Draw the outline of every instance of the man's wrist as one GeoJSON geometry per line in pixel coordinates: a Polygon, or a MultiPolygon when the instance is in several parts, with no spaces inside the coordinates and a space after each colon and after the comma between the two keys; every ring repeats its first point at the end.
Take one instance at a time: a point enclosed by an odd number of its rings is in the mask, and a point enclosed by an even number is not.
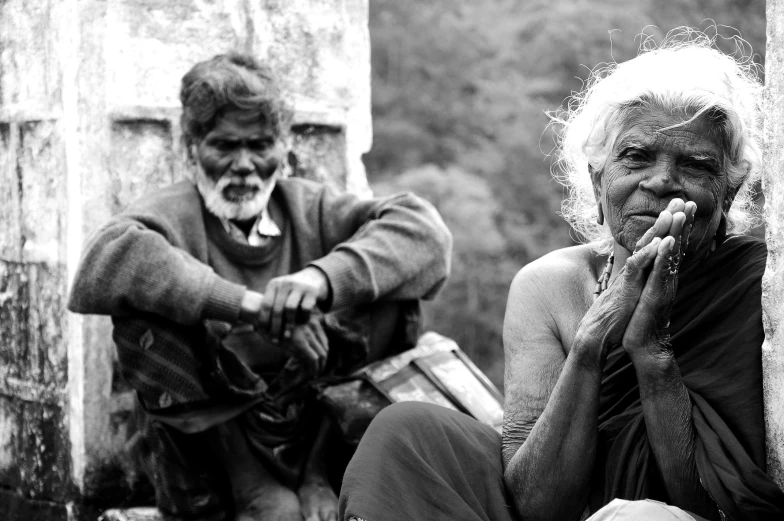
{"type": "Polygon", "coordinates": [[[320,289],[319,293],[317,297],[319,303],[323,309],[328,308],[331,301],[331,285],[329,279],[324,271],[320,268],[313,265],[308,265],[303,271],[307,272],[317,284],[320,289]]]}
{"type": "Polygon", "coordinates": [[[264,296],[260,293],[253,291],[247,290],[243,296],[241,304],[239,317],[240,321],[251,324],[255,324],[258,320],[259,315],[261,310],[261,306],[264,296]]]}

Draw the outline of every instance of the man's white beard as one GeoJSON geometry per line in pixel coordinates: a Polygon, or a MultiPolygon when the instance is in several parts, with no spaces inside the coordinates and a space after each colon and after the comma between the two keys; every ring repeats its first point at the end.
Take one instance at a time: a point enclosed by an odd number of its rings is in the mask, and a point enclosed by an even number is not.
{"type": "Polygon", "coordinates": [[[265,181],[257,174],[242,176],[228,174],[223,176],[216,182],[208,177],[197,158],[196,163],[196,184],[199,191],[204,200],[206,208],[214,215],[220,218],[243,221],[252,219],[260,215],[266,207],[279,175],[279,169],[265,181]],[[226,199],[223,192],[225,188],[232,184],[237,184],[258,187],[257,191],[250,199],[242,201],[231,201],[226,199]]]}

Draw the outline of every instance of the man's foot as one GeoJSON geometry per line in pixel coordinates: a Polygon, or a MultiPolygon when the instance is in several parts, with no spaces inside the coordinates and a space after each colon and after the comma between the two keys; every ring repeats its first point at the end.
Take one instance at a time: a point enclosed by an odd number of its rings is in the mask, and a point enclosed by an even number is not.
{"type": "Polygon", "coordinates": [[[220,426],[216,449],[227,470],[235,503],[236,521],[302,521],[300,502],[296,493],[279,482],[277,478],[267,470],[262,462],[251,452],[244,434],[234,419],[220,426]]]}
{"type": "Polygon", "coordinates": [[[300,488],[298,492],[302,516],[305,521],[338,521],[338,500],[328,483],[314,482],[306,482],[300,488]]]}
{"type": "Polygon", "coordinates": [[[293,490],[287,488],[280,484],[276,487],[271,486],[267,483],[246,492],[243,498],[235,496],[236,512],[237,510],[236,521],[302,521],[300,502],[293,490]]]}

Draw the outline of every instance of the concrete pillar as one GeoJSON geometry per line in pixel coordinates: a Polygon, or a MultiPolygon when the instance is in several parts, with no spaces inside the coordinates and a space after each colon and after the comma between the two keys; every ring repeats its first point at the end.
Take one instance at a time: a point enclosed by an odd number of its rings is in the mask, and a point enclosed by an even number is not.
{"type": "Polygon", "coordinates": [[[768,471],[782,488],[784,488],[784,0],[767,0],[766,84],[764,94],[765,113],[764,132],[764,160],[763,187],[765,198],[765,219],[768,254],[767,268],[763,280],[763,318],[766,337],[762,353],[767,437],[768,471]]]}
{"type": "Polygon", "coordinates": [[[366,0],[7,0],[0,2],[0,288],[0,490],[15,491],[16,500],[0,497],[0,519],[15,518],[3,509],[20,498],[34,499],[42,509],[105,493],[108,485],[122,485],[123,470],[118,458],[133,397],[114,371],[114,353],[108,319],[70,315],[65,309],[66,292],[85,239],[95,227],[143,193],[185,176],[180,145],[178,91],[180,77],[197,61],[231,49],[249,52],[270,64],[279,73],[294,109],[294,152],[298,159],[296,175],[317,179],[359,193],[369,193],[361,158],[371,145],[370,92],[370,55],[366,0]]]}

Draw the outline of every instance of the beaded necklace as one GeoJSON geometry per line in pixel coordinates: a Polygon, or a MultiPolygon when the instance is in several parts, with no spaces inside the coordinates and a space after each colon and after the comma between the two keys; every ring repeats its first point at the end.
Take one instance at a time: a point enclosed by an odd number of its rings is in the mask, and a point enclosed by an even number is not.
{"type": "Polygon", "coordinates": [[[605,289],[606,291],[613,267],[614,257],[614,253],[611,253],[608,258],[605,266],[603,271],[597,281],[594,293],[596,299],[605,289]]]}

